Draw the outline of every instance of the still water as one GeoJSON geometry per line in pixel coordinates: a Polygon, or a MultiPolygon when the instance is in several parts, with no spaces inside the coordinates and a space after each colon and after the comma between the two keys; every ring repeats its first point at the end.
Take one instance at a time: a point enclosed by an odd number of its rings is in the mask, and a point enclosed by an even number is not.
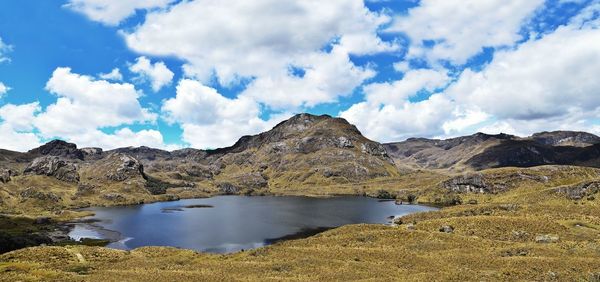
{"type": "Polygon", "coordinates": [[[435,208],[416,205],[398,205],[393,201],[381,201],[372,198],[358,197],[313,198],[305,197],[270,197],[219,196],[210,198],[182,200],[174,202],[164,202],[123,207],[93,208],[86,209],[96,214],[85,223],[77,223],[70,235],[73,239],[88,238],[110,239],[114,241],[107,247],[122,249],[131,249],[144,246],[170,246],[216,253],[227,253],[264,246],[282,240],[306,237],[328,229],[348,224],[366,223],[383,224],[391,223],[390,217],[431,210],[435,208]]]}

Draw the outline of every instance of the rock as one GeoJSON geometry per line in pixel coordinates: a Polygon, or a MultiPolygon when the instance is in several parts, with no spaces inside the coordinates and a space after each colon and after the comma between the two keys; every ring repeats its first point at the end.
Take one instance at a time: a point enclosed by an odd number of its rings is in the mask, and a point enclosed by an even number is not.
{"type": "Polygon", "coordinates": [[[77,169],[76,165],[58,157],[54,156],[43,156],[45,157],[40,157],[33,160],[24,171],[25,174],[43,175],[50,176],[54,177],[59,180],[69,182],[79,182],[80,178],[77,169]]]}
{"type": "Polygon", "coordinates": [[[54,140],[34,149],[31,150],[27,153],[34,155],[51,156],[55,156],[70,159],[78,159],[83,160],[85,154],[80,150],[79,150],[75,144],[66,142],[61,140],[54,140]]]}
{"type": "Polygon", "coordinates": [[[483,175],[478,173],[473,174],[469,174],[456,177],[446,181],[442,184],[444,188],[449,190],[453,192],[464,193],[490,193],[491,191],[490,187],[486,184],[483,175]]]}
{"type": "Polygon", "coordinates": [[[416,228],[415,224],[411,223],[409,223],[406,225],[406,229],[410,231],[416,230],[416,228]]]}
{"type": "Polygon", "coordinates": [[[370,143],[365,143],[361,144],[361,152],[369,154],[375,156],[379,156],[389,158],[389,157],[386,150],[381,144],[372,142],[368,142],[370,143]]]}
{"type": "Polygon", "coordinates": [[[594,197],[592,196],[600,191],[600,181],[590,181],[570,186],[557,188],[555,191],[569,199],[574,200],[580,200],[587,197],[594,197]]]}
{"type": "Polygon", "coordinates": [[[61,200],[61,197],[51,192],[43,192],[38,189],[39,188],[32,187],[30,187],[26,189],[22,191],[21,190],[20,197],[24,200],[32,199],[36,200],[47,201],[57,203],[61,200]]]}
{"type": "Polygon", "coordinates": [[[103,149],[99,148],[91,147],[87,147],[89,148],[84,148],[80,149],[84,154],[85,155],[101,155],[103,153],[103,149]]]}
{"type": "Polygon", "coordinates": [[[230,183],[226,182],[222,182],[224,183],[218,183],[217,186],[221,192],[227,195],[238,194],[239,192],[239,188],[234,185],[230,183]]]}
{"type": "Polygon", "coordinates": [[[248,173],[240,175],[237,176],[233,178],[233,181],[237,183],[240,187],[252,189],[259,189],[268,187],[268,182],[266,178],[262,174],[257,172],[252,172],[254,173],[248,173]]]}
{"type": "Polygon", "coordinates": [[[353,148],[354,146],[351,140],[344,136],[341,136],[337,138],[337,147],[342,148],[353,148]]]}
{"type": "Polygon", "coordinates": [[[88,184],[80,183],[77,188],[76,196],[80,196],[87,195],[95,193],[96,188],[94,185],[90,184],[88,184]]]}
{"type": "Polygon", "coordinates": [[[8,169],[6,169],[0,168],[0,183],[7,183],[11,181],[12,171],[8,169]]]}
{"type": "Polygon", "coordinates": [[[538,243],[555,243],[559,241],[559,237],[558,235],[548,234],[545,234],[541,235],[537,235],[535,238],[535,242],[538,243]]]}
{"type": "Polygon", "coordinates": [[[102,197],[107,200],[112,201],[118,202],[123,201],[125,201],[125,197],[117,193],[109,193],[102,196],[102,197]]]}
{"type": "Polygon", "coordinates": [[[128,179],[133,178],[140,176],[146,179],[146,177],[143,171],[143,165],[135,158],[129,155],[124,154],[120,153],[114,153],[108,157],[108,162],[111,167],[109,171],[106,176],[107,179],[114,181],[124,181],[128,179]]]}
{"type": "Polygon", "coordinates": [[[393,195],[389,192],[385,190],[378,190],[376,197],[376,198],[381,199],[395,199],[395,196],[393,195]]]}
{"type": "Polygon", "coordinates": [[[448,233],[453,233],[454,231],[454,227],[449,225],[445,225],[439,228],[440,233],[441,232],[448,233]]]}
{"type": "Polygon", "coordinates": [[[478,201],[473,199],[470,199],[467,203],[470,205],[477,205],[478,203],[478,201]]]}

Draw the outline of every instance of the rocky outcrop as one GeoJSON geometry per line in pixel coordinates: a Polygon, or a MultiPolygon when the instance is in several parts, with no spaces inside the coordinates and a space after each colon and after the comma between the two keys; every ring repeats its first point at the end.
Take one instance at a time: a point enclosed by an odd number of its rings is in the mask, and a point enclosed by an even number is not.
{"type": "Polygon", "coordinates": [[[230,183],[226,182],[221,182],[223,183],[218,183],[217,186],[221,193],[228,195],[238,194],[240,190],[238,187],[230,183]]]}
{"type": "Polygon", "coordinates": [[[600,144],[600,137],[596,136],[596,135],[584,132],[568,131],[556,131],[552,132],[547,132],[535,133],[529,138],[539,143],[547,145],[556,146],[567,146],[584,147],[593,145],[600,144]]]}
{"type": "MultiPolygon", "coordinates": [[[[442,183],[442,187],[450,192],[463,193],[489,193],[494,194],[504,192],[513,187],[520,185],[520,183],[529,181],[530,182],[545,183],[549,181],[549,177],[545,175],[540,175],[528,172],[521,169],[510,173],[469,173],[454,177],[442,183]]],[[[543,172],[550,174],[553,172],[543,172]]]]}
{"type": "Polygon", "coordinates": [[[80,150],[79,150],[75,144],[66,142],[61,140],[54,140],[35,149],[29,150],[28,154],[36,156],[36,155],[49,156],[55,156],[64,158],[69,159],[78,159],[83,160],[85,154],[80,150]]]}
{"type": "Polygon", "coordinates": [[[30,199],[43,201],[47,202],[58,203],[61,199],[61,197],[51,192],[45,192],[38,188],[34,187],[30,187],[24,190],[19,194],[22,200],[26,200],[30,199]]]}
{"type": "Polygon", "coordinates": [[[486,183],[482,174],[466,174],[468,175],[457,176],[442,183],[444,188],[453,192],[464,193],[491,193],[495,192],[494,187],[491,187],[486,183]]]}
{"type": "Polygon", "coordinates": [[[146,178],[143,169],[143,165],[135,158],[131,156],[125,154],[119,153],[114,153],[108,157],[106,161],[109,166],[109,169],[106,175],[106,179],[114,181],[124,181],[131,178],[141,177],[146,178]]]}
{"type": "Polygon", "coordinates": [[[0,183],[7,183],[11,181],[12,171],[8,169],[0,168],[0,183]]]}
{"type": "Polygon", "coordinates": [[[600,191],[600,181],[591,181],[587,182],[581,183],[575,185],[557,188],[556,191],[559,194],[564,196],[569,199],[574,200],[579,200],[590,197],[594,195],[600,191]]]}
{"type": "Polygon", "coordinates": [[[24,171],[25,174],[43,175],[50,176],[54,177],[59,180],[69,182],[78,182],[80,178],[77,168],[77,165],[68,161],[55,156],[45,156],[34,159],[27,167],[24,171]]]}
{"type": "Polygon", "coordinates": [[[242,187],[248,189],[259,189],[268,187],[268,181],[265,176],[260,173],[256,172],[252,172],[254,173],[248,173],[242,174],[237,176],[232,179],[237,185],[236,186],[242,187]]]}

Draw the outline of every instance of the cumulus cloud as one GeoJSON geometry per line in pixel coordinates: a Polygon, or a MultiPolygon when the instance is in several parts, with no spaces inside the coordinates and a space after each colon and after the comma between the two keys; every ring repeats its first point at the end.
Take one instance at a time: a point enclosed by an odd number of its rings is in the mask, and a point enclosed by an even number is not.
{"type": "Polygon", "coordinates": [[[464,64],[468,59],[482,51],[482,47],[491,47],[510,46],[522,38],[519,32],[523,24],[544,1],[540,0],[490,0],[486,1],[474,0],[448,0],[444,1],[430,0],[422,0],[420,5],[410,10],[407,15],[397,16],[388,31],[395,32],[402,32],[410,38],[412,43],[409,52],[409,57],[426,58],[431,61],[446,60],[456,64],[464,64]],[[435,43],[432,47],[427,45],[426,42],[435,43]]]}
{"type": "Polygon", "coordinates": [[[122,81],[123,80],[123,76],[121,73],[119,68],[113,68],[111,72],[107,73],[102,73],[98,75],[99,77],[100,78],[106,80],[118,81],[122,81]]]}
{"type": "Polygon", "coordinates": [[[117,25],[127,18],[134,15],[136,10],[147,10],[167,7],[170,3],[176,0],[69,0],[69,2],[63,6],[85,15],[92,20],[100,22],[107,25],[113,26],[117,25]]]}
{"type": "Polygon", "coordinates": [[[25,134],[16,131],[31,131],[35,128],[39,133],[39,137],[32,133],[25,136],[35,136],[38,141],[40,137],[46,139],[58,137],[74,142],[81,146],[98,146],[108,149],[124,146],[148,145],[161,148],[165,147],[161,133],[156,130],[142,130],[134,132],[125,125],[151,123],[156,120],[157,115],[142,107],[137,98],[142,94],[136,90],[133,85],[126,83],[111,83],[105,80],[97,80],[90,76],[73,73],[70,68],[56,68],[46,85],[46,89],[57,96],[56,102],[42,109],[37,102],[23,105],[7,105],[0,109],[0,116],[4,121],[2,125],[13,130],[17,134],[25,134]],[[113,133],[107,133],[102,129],[119,128],[113,133]]]}
{"type": "Polygon", "coordinates": [[[216,148],[232,145],[241,135],[255,134],[271,127],[283,119],[283,115],[266,121],[258,117],[260,113],[260,106],[254,101],[246,97],[231,99],[223,96],[214,89],[204,85],[199,81],[184,79],[178,83],[176,97],[164,101],[162,108],[166,121],[180,123],[183,130],[183,139],[194,147],[199,148],[216,148]]]}
{"type": "Polygon", "coordinates": [[[409,98],[415,95],[421,90],[433,92],[437,89],[445,86],[450,80],[445,70],[420,69],[408,71],[400,81],[368,84],[362,88],[365,95],[365,101],[351,106],[348,110],[341,112],[340,116],[355,124],[368,137],[378,141],[389,142],[415,136],[429,136],[443,133],[440,124],[448,118],[448,113],[453,112],[454,104],[444,95],[434,95],[423,101],[415,103],[410,102],[409,98]]]}
{"type": "Polygon", "coordinates": [[[19,151],[26,151],[41,144],[39,138],[33,133],[26,131],[31,131],[33,128],[32,124],[34,115],[40,109],[38,103],[36,103],[19,105],[9,104],[0,107],[0,137],[0,148],[5,149],[19,151]]]}
{"type": "Polygon", "coordinates": [[[254,80],[245,94],[276,108],[290,108],[331,101],[348,94],[365,79],[373,75],[372,70],[357,67],[349,59],[350,54],[366,54],[398,50],[397,44],[382,41],[377,34],[378,28],[391,20],[387,16],[369,11],[361,0],[325,1],[310,0],[294,1],[260,0],[251,2],[198,0],[194,1],[184,1],[173,6],[167,11],[154,12],[147,15],[145,22],[130,33],[124,32],[127,44],[133,50],[144,54],[162,56],[175,56],[188,62],[184,67],[186,74],[205,83],[210,82],[215,76],[222,85],[229,85],[239,82],[241,78],[254,80]],[[305,76],[296,76],[288,70],[295,67],[303,69],[305,76]]]}
{"type": "Polygon", "coordinates": [[[153,63],[146,57],[143,56],[136,59],[136,63],[132,64],[129,68],[130,71],[139,75],[138,80],[143,81],[149,81],[154,92],[157,92],[163,87],[170,84],[174,76],[174,73],[168,69],[164,62],[157,62],[153,63]]]}
{"type": "Polygon", "coordinates": [[[555,117],[572,116],[579,113],[592,113],[600,107],[600,82],[596,77],[600,70],[600,29],[587,29],[579,30],[566,25],[538,40],[531,40],[523,44],[516,50],[498,52],[492,62],[481,72],[466,70],[455,84],[446,91],[460,103],[475,105],[484,111],[501,119],[529,120],[544,119],[555,117]]]}
{"type": "Polygon", "coordinates": [[[266,76],[260,76],[250,83],[241,95],[250,97],[269,106],[274,109],[289,109],[303,106],[310,107],[323,103],[334,102],[340,97],[351,94],[354,89],[362,84],[365,80],[374,76],[376,72],[372,69],[357,67],[351,62],[347,53],[336,47],[329,53],[313,53],[297,66],[305,69],[304,75],[300,76],[291,75],[289,71],[277,73],[266,76]]]}

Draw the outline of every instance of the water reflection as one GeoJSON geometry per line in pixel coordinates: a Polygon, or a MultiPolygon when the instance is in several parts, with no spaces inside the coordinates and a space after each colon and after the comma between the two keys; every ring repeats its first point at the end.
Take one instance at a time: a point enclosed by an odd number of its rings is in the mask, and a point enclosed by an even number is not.
{"type": "Polygon", "coordinates": [[[157,203],[134,206],[105,208],[89,208],[96,214],[93,219],[98,221],[90,224],[78,224],[72,233],[73,237],[91,236],[114,240],[108,247],[123,249],[129,249],[145,246],[171,246],[216,253],[226,253],[255,248],[285,240],[303,238],[341,225],[360,223],[387,223],[390,216],[397,216],[433,209],[429,207],[414,205],[397,205],[393,202],[381,202],[375,199],[360,197],[315,198],[301,197],[264,197],[221,196],[205,199],[196,199],[157,203]]]}

